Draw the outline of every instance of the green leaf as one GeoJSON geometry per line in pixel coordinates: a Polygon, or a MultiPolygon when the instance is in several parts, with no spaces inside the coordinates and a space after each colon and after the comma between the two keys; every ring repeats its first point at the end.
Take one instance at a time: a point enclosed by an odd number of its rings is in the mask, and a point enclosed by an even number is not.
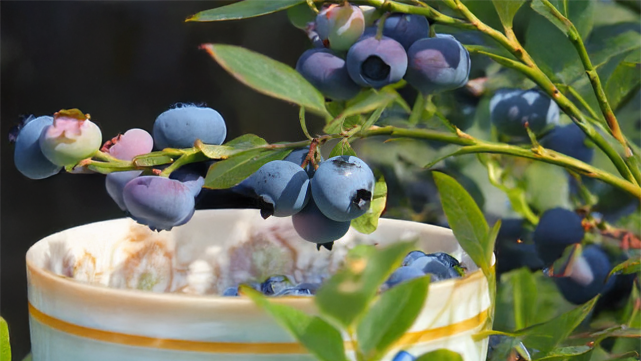
{"type": "Polygon", "coordinates": [[[147,167],[166,164],[173,162],[174,159],[166,155],[161,152],[153,152],[137,156],[133,159],[133,163],[137,166],[142,167],[147,167]]]}
{"type": "Polygon", "coordinates": [[[329,158],[333,158],[332,157],[345,155],[352,156],[356,156],[355,152],[352,148],[347,138],[343,138],[342,140],[337,143],[330,153],[329,158]]]}
{"type": "Polygon", "coordinates": [[[0,360],[5,361],[11,361],[11,351],[9,334],[8,325],[6,321],[0,316],[0,360]]]}
{"type": "Polygon", "coordinates": [[[396,242],[384,248],[377,248],[373,246],[361,245],[354,248],[347,255],[344,267],[328,280],[323,285],[318,291],[315,301],[322,314],[333,319],[345,328],[350,328],[367,310],[369,304],[376,294],[380,286],[400,264],[405,256],[416,247],[414,242],[396,242]]]}
{"type": "Polygon", "coordinates": [[[574,264],[579,260],[583,251],[583,246],[579,243],[565,247],[562,256],[558,259],[554,261],[553,265],[547,270],[549,276],[556,277],[569,277],[574,264]]]}
{"type": "MultiPolygon", "coordinates": [[[[615,28],[621,30],[616,32],[611,25],[606,27],[600,27],[595,29],[586,46],[589,56],[594,67],[598,69],[602,67],[611,60],[615,61],[617,57],[632,51],[636,51],[641,48],[641,36],[637,31],[615,28]]],[[[566,84],[570,84],[575,81],[581,76],[587,81],[587,77],[584,73],[584,68],[581,62],[578,60],[572,63],[573,56],[567,55],[567,60],[562,64],[566,67],[558,72],[559,78],[563,79],[566,84]]],[[[588,81],[589,91],[592,97],[593,90],[588,81]]],[[[599,73],[601,79],[608,79],[600,71],[599,73]]]]}
{"type": "MultiPolygon", "coordinates": [[[[270,96],[300,105],[323,116],[329,115],[326,109],[323,95],[308,82],[295,70],[289,66],[263,55],[238,46],[218,44],[207,44],[202,46],[221,66],[241,82],[257,91],[270,96]]],[[[270,1],[263,1],[269,4],[270,1]]]]}
{"type": "Polygon", "coordinates": [[[382,177],[376,182],[373,197],[373,199],[367,212],[361,216],[351,221],[351,226],[360,233],[369,234],[375,231],[378,226],[379,219],[386,207],[387,199],[387,185],[383,177],[382,177]]]}
{"type": "Polygon", "coordinates": [[[235,154],[258,147],[260,147],[268,144],[264,139],[252,134],[245,134],[230,141],[223,145],[208,145],[198,142],[195,145],[204,155],[211,159],[226,159],[235,154]]]}
{"type": "Polygon", "coordinates": [[[567,179],[567,173],[563,168],[550,164],[539,162],[533,162],[527,168],[524,174],[525,187],[528,203],[533,207],[542,212],[549,209],[558,207],[567,208],[571,208],[569,183],[567,179]],[[550,187],[549,184],[555,184],[555,187],[550,187]]]}
{"type": "Polygon", "coordinates": [[[641,272],[641,257],[637,257],[628,259],[614,267],[610,272],[610,276],[621,273],[622,274],[631,274],[641,272]]]}
{"type": "Polygon", "coordinates": [[[32,361],[32,354],[30,353],[21,361],[32,361]]]}
{"type": "Polygon", "coordinates": [[[517,334],[522,340],[524,344],[528,349],[533,351],[532,355],[535,360],[546,356],[568,337],[571,333],[588,315],[596,303],[598,296],[590,301],[568,312],[545,323],[541,324],[519,331],[517,334]]]}
{"type": "Polygon", "coordinates": [[[537,292],[535,280],[530,270],[524,267],[520,269],[513,275],[511,279],[513,295],[513,303],[515,324],[517,329],[525,328],[533,325],[536,323],[534,318],[537,306],[536,297],[537,292]]]}
{"type": "Polygon", "coordinates": [[[458,353],[450,350],[444,349],[439,349],[437,350],[428,352],[418,357],[415,361],[463,361],[462,356],[458,353]]]}
{"type": "MultiPolygon", "coordinates": [[[[540,0],[533,0],[531,8],[540,14],[532,14],[525,36],[525,48],[539,66],[552,80],[568,84],[573,80],[584,73],[582,63],[573,45],[567,37],[568,24],[556,17],[550,9],[540,0]]],[[[582,38],[586,40],[592,28],[595,0],[562,2],[558,0],[551,2],[561,14],[561,18],[566,18],[573,22],[582,38]]]]}
{"type": "Polygon", "coordinates": [[[611,107],[616,110],[619,106],[621,104],[638,90],[641,83],[641,64],[636,63],[622,62],[617,67],[606,83],[605,90],[607,98],[611,107]]]}
{"type": "Polygon", "coordinates": [[[211,21],[217,21],[243,19],[264,15],[280,11],[305,2],[305,0],[245,0],[216,8],[200,12],[188,18],[186,21],[206,22],[211,21]]]}
{"type": "Polygon", "coordinates": [[[401,283],[383,293],[373,304],[357,326],[357,336],[359,347],[367,359],[378,359],[383,356],[390,347],[411,327],[420,313],[427,297],[430,277],[422,277],[401,283]]]}
{"type": "Polygon", "coordinates": [[[241,286],[242,293],[248,296],[251,300],[268,313],[299,342],[312,354],[322,361],[338,361],[347,360],[345,356],[344,341],[339,330],[317,316],[312,316],[290,306],[278,304],[270,301],[263,295],[259,292],[247,286],[241,286]]]}
{"type": "Polygon", "coordinates": [[[492,1],[502,23],[506,28],[512,28],[513,19],[516,14],[521,6],[525,3],[525,0],[492,0],[492,1]]]}
{"type": "Polygon", "coordinates": [[[544,357],[536,359],[539,360],[545,360],[549,361],[558,360],[558,361],[565,360],[569,357],[573,357],[585,354],[593,349],[592,347],[584,345],[578,346],[572,346],[560,347],[550,351],[548,355],[544,357]]]}
{"type": "Polygon", "coordinates": [[[433,172],[434,179],[440,195],[442,205],[449,224],[455,236],[465,251],[472,259],[483,271],[486,275],[490,273],[491,255],[493,251],[493,244],[488,244],[488,239],[489,227],[482,212],[467,191],[457,182],[451,177],[445,174],[437,172],[433,172]]]}
{"type": "Polygon", "coordinates": [[[562,13],[552,4],[546,1],[542,0],[533,0],[531,4],[532,9],[538,13],[543,16],[566,35],[570,32],[570,26],[568,22],[564,17],[562,13]],[[556,11],[553,10],[558,10],[558,14],[556,11]]]}
{"type": "Polygon", "coordinates": [[[271,161],[283,159],[292,151],[288,149],[284,150],[259,150],[246,151],[235,155],[225,160],[215,163],[209,168],[205,181],[204,188],[217,189],[223,189],[230,188],[238,184],[257,171],[263,165],[271,161]]]}
{"type": "Polygon", "coordinates": [[[345,109],[325,126],[324,131],[329,134],[337,133],[341,130],[344,120],[348,117],[356,115],[368,113],[380,108],[384,108],[395,101],[396,97],[394,93],[383,90],[379,91],[371,89],[360,93],[347,103],[345,109]]]}

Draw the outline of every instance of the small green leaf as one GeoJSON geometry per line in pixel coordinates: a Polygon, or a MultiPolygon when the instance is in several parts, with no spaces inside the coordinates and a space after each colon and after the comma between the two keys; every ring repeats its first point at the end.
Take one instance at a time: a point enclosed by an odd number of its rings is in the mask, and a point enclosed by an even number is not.
{"type": "Polygon", "coordinates": [[[245,0],[208,10],[203,11],[191,16],[186,21],[206,22],[211,21],[233,20],[249,18],[268,14],[283,10],[305,2],[305,0],[245,0]]]}
{"type": "Polygon", "coordinates": [[[593,349],[592,347],[584,345],[578,346],[572,346],[560,347],[553,350],[549,352],[547,356],[536,359],[541,360],[553,361],[558,360],[558,361],[565,360],[569,357],[573,357],[585,354],[593,349]]]}
{"type": "MultiPolygon", "coordinates": [[[[266,56],[238,46],[219,44],[207,44],[202,46],[221,66],[241,82],[257,91],[270,96],[303,106],[308,110],[313,111],[323,116],[328,116],[323,95],[301,76],[296,70],[285,64],[272,59],[266,56]]],[[[269,4],[270,1],[263,1],[269,4]]]]}
{"type": "Polygon", "coordinates": [[[308,315],[301,311],[293,307],[272,302],[259,292],[247,286],[241,286],[242,293],[248,296],[251,300],[268,313],[299,342],[312,354],[322,361],[338,361],[347,360],[345,356],[344,341],[340,332],[330,324],[317,316],[308,315]]]}
{"type": "Polygon", "coordinates": [[[544,0],[533,0],[531,4],[532,9],[547,19],[555,26],[565,34],[567,35],[569,33],[570,27],[569,21],[563,15],[556,7],[548,1],[544,0]]]}
{"type": "Polygon", "coordinates": [[[533,207],[541,212],[550,209],[558,207],[567,208],[571,208],[569,183],[567,180],[567,173],[564,168],[549,164],[540,162],[534,162],[527,167],[524,175],[524,179],[527,198],[528,203],[533,207]],[[555,187],[550,187],[549,184],[555,184],[555,187]]]}
{"type": "Polygon", "coordinates": [[[606,95],[611,107],[615,110],[638,89],[641,82],[641,64],[636,63],[621,62],[607,81],[605,88],[606,95]]]}
{"type": "Polygon", "coordinates": [[[393,102],[396,98],[395,94],[384,90],[378,91],[371,89],[360,93],[347,103],[345,109],[325,126],[324,131],[329,134],[331,134],[339,132],[346,118],[356,115],[365,114],[380,108],[384,108],[393,102]]]}
{"type": "Polygon", "coordinates": [[[610,276],[620,273],[623,274],[631,274],[641,272],[641,257],[636,257],[634,258],[630,258],[614,267],[610,273],[610,276]]]}
{"type": "Polygon", "coordinates": [[[486,275],[491,273],[490,269],[491,255],[493,251],[493,244],[488,244],[489,227],[482,212],[467,191],[457,182],[451,177],[445,174],[437,172],[433,172],[434,179],[438,189],[442,205],[449,224],[456,238],[464,250],[483,271],[486,275]]]}
{"type": "Polygon", "coordinates": [[[492,0],[500,19],[502,24],[507,28],[512,28],[513,19],[516,14],[521,6],[525,3],[525,0],[492,0]]]}
{"type": "Polygon", "coordinates": [[[30,353],[21,361],[32,361],[32,354],[30,353]]]}
{"type": "Polygon", "coordinates": [[[357,326],[357,336],[359,347],[367,359],[378,359],[411,327],[421,311],[427,297],[430,277],[422,277],[401,283],[386,291],[371,305],[369,310],[357,326]]]}
{"type": "Polygon", "coordinates": [[[362,129],[366,130],[368,129],[376,123],[380,118],[385,109],[386,108],[382,107],[374,111],[363,125],[362,129]]]}
{"type": "Polygon", "coordinates": [[[337,143],[330,153],[329,158],[333,158],[332,157],[345,155],[350,156],[356,156],[355,152],[352,148],[347,138],[343,138],[340,142],[337,143]]]}
{"type": "Polygon", "coordinates": [[[238,184],[255,172],[263,165],[271,161],[284,159],[292,150],[261,150],[259,149],[246,151],[235,155],[225,160],[215,163],[209,168],[205,181],[204,188],[217,189],[223,189],[230,188],[238,184]]]}
{"type": "Polygon", "coordinates": [[[534,318],[536,313],[537,305],[537,292],[536,283],[531,271],[528,268],[524,267],[515,272],[510,279],[512,287],[514,315],[516,329],[522,329],[534,325],[536,322],[534,318]]]}
{"type": "Polygon", "coordinates": [[[596,303],[598,296],[590,301],[568,312],[545,323],[533,326],[529,328],[519,331],[517,334],[527,348],[533,351],[533,359],[538,359],[546,356],[568,337],[571,333],[588,315],[596,303]]]}
{"type": "Polygon", "coordinates": [[[437,349],[439,350],[432,351],[424,354],[418,357],[415,361],[463,361],[462,356],[458,353],[450,350],[444,349],[437,349]]]}
{"type": "Polygon", "coordinates": [[[9,334],[8,325],[6,321],[0,316],[0,360],[5,361],[11,361],[11,351],[9,334]]]}
{"type": "Polygon", "coordinates": [[[170,157],[166,155],[161,152],[153,152],[135,157],[133,161],[136,166],[143,167],[148,167],[166,164],[173,162],[175,160],[170,157]]]}
{"type": "Polygon", "coordinates": [[[204,155],[211,159],[226,159],[235,154],[258,147],[260,147],[268,144],[264,139],[252,134],[245,134],[230,141],[223,145],[208,145],[198,142],[195,145],[204,155]]]}
{"type": "Polygon", "coordinates": [[[351,221],[351,226],[360,233],[369,234],[375,231],[378,227],[379,219],[386,207],[387,199],[387,185],[383,177],[382,177],[376,182],[373,197],[373,199],[367,212],[361,216],[351,221]]]}
{"type": "Polygon", "coordinates": [[[404,257],[415,248],[415,242],[397,242],[381,249],[371,246],[362,245],[354,248],[347,255],[344,267],[322,285],[315,298],[316,304],[324,315],[333,319],[345,328],[351,327],[367,310],[369,304],[376,294],[380,286],[399,265],[404,257]]]}

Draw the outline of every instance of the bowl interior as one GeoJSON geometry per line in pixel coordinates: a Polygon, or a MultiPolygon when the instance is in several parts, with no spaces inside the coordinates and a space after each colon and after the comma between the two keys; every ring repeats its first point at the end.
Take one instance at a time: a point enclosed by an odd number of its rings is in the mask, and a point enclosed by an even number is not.
{"type": "Polygon", "coordinates": [[[272,275],[287,275],[296,282],[321,282],[339,267],[347,251],[356,245],[363,244],[385,245],[402,240],[418,240],[416,247],[426,252],[445,252],[457,258],[467,269],[468,274],[478,269],[459,245],[449,229],[414,222],[386,219],[381,219],[378,229],[368,236],[350,229],[346,236],[336,242],[333,251],[317,250],[315,245],[300,238],[293,228],[290,218],[270,218],[264,221],[256,210],[198,210],[190,222],[169,232],[153,232],[129,219],[119,219],[89,224],[69,229],[47,237],[33,246],[26,256],[30,267],[47,271],[75,282],[119,289],[133,289],[153,292],[216,296],[228,287],[247,282],[259,282],[272,275]]]}

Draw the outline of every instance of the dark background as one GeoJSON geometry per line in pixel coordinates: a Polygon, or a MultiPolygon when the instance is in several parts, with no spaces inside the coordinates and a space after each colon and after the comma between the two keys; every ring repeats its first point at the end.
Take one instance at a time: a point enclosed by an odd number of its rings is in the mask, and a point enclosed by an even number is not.
{"type": "Polygon", "coordinates": [[[1,1],[1,23],[1,240],[0,314],[9,322],[14,358],[20,361],[30,350],[29,340],[25,262],[25,253],[31,245],[49,234],[86,223],[122,217],[121,212],[104,190],[104,176],[62,174],[45,180],[33,181],[22,176],[13,165],[13,150],[6,137],[10,129],[24,115],[51,115],[60,109],[79,108],[101,127],[104,141],[135,126],[150,131],[155,117],[177,102],[205,103],[220,112],[227,122],[228,140],[244,133],[258,134],[269,141],[300,140],[305,139],[298,125],[298,108],[262,95],[246,87],[229,75],[198,47],[202,43],[214,42],[241,45],[293,66],[308,43],[305,34],[290,25],[284,13],[244,20],[213,23],[185,23],[184,19],[199,11],[223,5],[230,1],[151,2],[143,1],[115,2],[65,2],[1,1]]]}

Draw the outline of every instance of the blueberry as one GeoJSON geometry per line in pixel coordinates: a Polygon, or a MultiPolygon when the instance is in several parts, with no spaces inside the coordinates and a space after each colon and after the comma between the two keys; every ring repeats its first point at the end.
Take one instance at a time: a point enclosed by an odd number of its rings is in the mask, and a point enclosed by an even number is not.
{"type": "Polygon", "coordinates": [[[261,202],[261,215],[266,218],[272,215],[279,217],[285,217],[294,215],[304,208],[310,198],[309,185],[309,177],[303,169],[292,162],[281,160],[270,162],[264,165],[249,178],[246,183],[255,193],[259,198],[261,202]]]}
{"type": "Polygon", "coordinates": [[[364,214],[369,209],[374,190],[375,178],[369,166],[359,158],[352,156],[336,156],[321,163],[314,176],[311,183],[312,195],[317,206],[325,216],[335,221],[341,222],[350,221],[364,214]]]}
{"type": "MultiPolygon", "coordinates": [[[[304,147],[306,148],[302,148],[294,150],[285,158],[282,160],[291,162],[300,166],[304,163],[306,158],[309,153],[309,147],[304,147]]],[[[311,180],[315,172],[315,170],[311,163],[312,162],[308,162],[307,166],[304,168],[311,180]]]]}
{"type": "Polygon", "coordinates": [[[304,283],[296,286],[283,289],[274,296],[314,296],[319,286],[318,284],[304,283]]]}
{"type": "Polygon", "coordinates": [[[405,51],[401,44],[394,40],[384,36],[379,40],[374,36],[365,36],[349,49],[346,60],[348,72],[351,78],[359,85],[379,89],[387,85],[395,83],[401,80],[405,74],[408,66],[408,59],[405,51]]]}
{"type": "Polygon", "coordinates": [[[74,109],[69,111],[64,110],[57,113],[54,116],[52,125],[45,127],[40,135],[39,144],[43,154],[50,162],[59,166],[68,166],[75,165],[81,160],[91,157],[102,146],[102,135],[99,127],[78,110],[74,109]]]}
{"type": "Polygon", "coordinates": [[[25,120],[18,133],[15,139],[14,164],[19,171],[25,176],[31,179],[42,179],[47,178],[56,174],[61,170],[61,166],[54,164],[45,157],[42,152],[40,146],[39,141],[41,134],[45,128],[53,124],[53,118],[49,116],[43,116],[36,118],[30,117],[25,120]]]}
{"type": "Polygon", "coordinates": [[[349,100],[358,94],[360,88],[350,77],[344,60],[328,49],[311,49],[304,52],[297,62],[296,69],[299,73],[326,97],[335,100],[349,100]]]}
{"type": "Polygon", "coordinates": [[[118,159],[130,161],[137,156],[151,152],[153,148],[153,139],[147,131],[138,128],[134,128],[129,130],[117,138],[116,142],[108,150],[109,154],[118,159]]]}
{"type": "Polygon", "coordinates": [[[420,258],[425,257],[427,256],[424,252],[417,250],[414,251],[411,251],[404,259],[402,263],[402,266],[410,266],[414,263],[413,262],[420,258]]]}
{"type": "Polygon", "coordinates": [[[294,228],[301,238],[313,243],[317,243],[318,245],[330,243],[344,236],[350,228],[350,222],[339,222],[329,219],[320,211],[312,198],[304,209],[291,217],[294,228]]]}
{"type": "Polygon", "coordinates": [[[532,270],[537,270],[543,268],[544,266],[536,251],[535,245],[530,243],[524,243],[523,239],[528,237],[528,232],[524,227],[524,223],[523,219],[503,219],[501,227],[496,242],[497,268],[497,274],[502,274],[525,266],[532,270]]]}
{"type": "Polygon", "coordinates": [[[123,198],[126,209],[130,212],[130,216],[135,220],[140,223],[148,225],[153,230],[170,230],[172,227],[184,224],[190,219],[194,212],[194,208],[195,204],[192,192],[186,185],[179,181],[157,176],[142,176],[134,179],[127,183],[123,191],[123,198]]]}
{"type": "Polygon", "coordinates": [[[440,255],[428,254],[417,259],[408,267],[420,270],[425,274],[432,274],[431,281],[435,282],[447,279],[460,277],[460,275],[453,265],[449,265],[450,260],[445,259],[440,255]]]}
{"type": "Polygon", "coordinates": [[[287,276],[279,275],[270,277],[264,281],[261,285],[261,292],[266,295],[274,295],[279,293],[284,290],[289,288],[293,288],[293,284],[287,276]]]}
{"type": "Polygon", "coordinates": [[[614,284],[616,277],[611,277],[606,285],[605,281],[611,269],[611,265],[606,253],[599,246],[591,245],[584,249],[580,260],[575,263],[569,277],[555,278],[554,280],[558,288],[566,300],[575,304],[582,304],[588,301],[600,293],[605,292],[614,284]]]}
{"type": "Polygon", "coordinates": [[[402,282],[421,277],[425,276],[425,273],[418,268],[406,266],[405,267],[401,267],[394,271],[386,281],[385,284],[386,287],[389,288],[393,287],[402,282]]]}
{"type": "Polygon", "coordinates": [[[559,108],[557,104],[542,91],[535,89],[526,90],[514,89],[502,89],[493,96],[490,102],[491,121],[500,133],[510,136],[521,137],[527,137],[527,132],[525,128],[526,121],[530,129],[537,135],[542,132],[548,124],[557,124],[559,120],[559,108]]]}
{"type": "Polygon", "coordinates": [[[365,26],[365,21],[363,13],[359,7],[347,4],[341,5],[333,4],[323,9],[317,16],[315,26],[320,37],[331,49],[339,51],[346,51],[362,36],[365,26]]]}
{"type": "Polygon", "coordinates": [[[437,93],[462,87],[468,82],[470,67],[470,59],[468,51],[457,40],[450,36],[440,35],[435,38],[427,38],[416,41],[408,50],[408,63],[407,74],[404,76],[408,83],[425,95],[437,93]]]}
{"type": "Polygon", "coordinates": [[[457,267],[461,267],[459,261],[455,258],[446,253],[442,252],[435,252],[437,253],[432,253],[427,255],[427,256],[431,256],[435,258],[441,262],[443,264],[451,268],[457,267]]]}
{"type": "Polygon", "coordinates": [[[123,196],[123,192],[126,185],[132,180],[138,177],[143,171],[125,171],[123,172],[117,172],[111,173],[106,175],[105,182],[105,186],[108,193],[113,200],[114,200],[121,210],[126,211],[126,207],[123,196]]]}
{"type": "Polygon", "coordinates": [[[427,18],[423,16],[410,14],[394,13],[385,20],[383,31],[383,35],[393,39],[400,43],[404,47],[406,51],[417,41],[424,38],[427,38],[429,34],[429,24],[427,18]]]}
{"type": "Polygon", "coordinates": [[[166,111],[159,115],[155,121],[153,128],[153,135],[156,149],[173,148],[188,148],[193,147],[195,141],[199,139],[206,144],[221,145],[225,139],[227,130],[225,122],[221,115],[213,109],[205,107],[201,107],[190,105],[181,105],[177,107],[166,111]]]}
{"type": "MultiPolygon", "coordinates": [[[[109,154],[118,159],[131,161],[135,157],[139,155],[149,153],[153,147],[153,139],[149,133],[141,129],[134,128],[129,130],[122,135],[116,138],[115,143],[108,150],[109,154]]],[[[109,195],[117,204],[121,210],[126,211],[126,208],[123,197],[123,190],[127,183],[140,175],[143,171],[126,171],[124,172],[116,172],[108,174],[105,179],[105,186],[109,195]]]]}
{"type": "Polygon", "coordinates": [[[573,212],[562,208],[554,208],[544,212],[533,234],[533,238],[537,252],[544,264],[549,266],[556,260],[561,257],[565,248],[573,244],[581,242],[585,233],[580,216],[573,212]]]}
{"type": "Polygon", "coordinates": [[[229,287],[223,292],[222,296],[237,296],[239,295],[238,291],[238,287],[237,286],[235,287],[229,287]]]}
{"type": "Polygon", "coordinates": [[[393,361],[414,361],[417,359],[409,353],[405,351],[401,351],[397,353],[392,360],[393,361]]]}
{"type": "Polygon", "coordinates": [[[197,197],[200,193],[205,182],[204,178],[200,171],[200,164],[196,163],[192,164],[189,164],[178,169],[172,172],[169,178],[172,179],[177,180],[181,182],[188,187],[194,197],[197,197]]]}
{"type": "Polygon", "coordinates": [[[558,126],[553,129],[542,139],[541,144],[545,147],[574,158],[586,163],[590,163],[594,155],[594,149],[585,145],[586,135],[576,124],[572,123],[564,126],[558,126]]]}

